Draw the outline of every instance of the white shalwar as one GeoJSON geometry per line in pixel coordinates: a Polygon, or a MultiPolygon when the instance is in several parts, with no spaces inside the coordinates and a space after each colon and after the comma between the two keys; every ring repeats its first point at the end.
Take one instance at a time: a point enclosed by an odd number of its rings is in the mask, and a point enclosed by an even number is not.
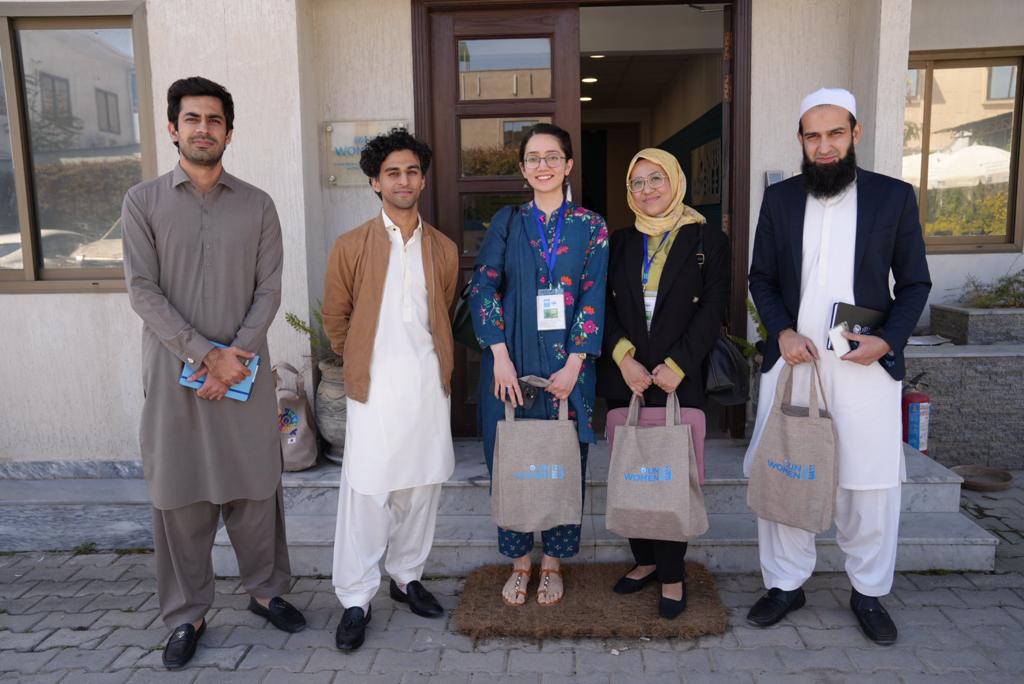
{"type": "Polygon", "coordinates": [[[366,606],[378,589],[381,577],[379,565],[386,552],[385,569],[400,585],[419,579],[432,544],[441,487],[454,471],[454,452],[450,426],[450,398],[445,395],[431,333],[422,248],[422,222],[406,244],[397,226],[382,212],[391,248],[370,367],[371,380],[368,401],[363,403],[348,398],[345,454],[340,485],[334,553],[333,582],[336,594],[344,607],[366,606]]]}
{"type": "MultiPolygon", "coordinates": [[[[819,350],[822,385],[836,431],[839,471],[835,518],[838,544],[846,555],[846,570],[855,589],[868,596],[882,596],[890,591],[894,571],[899,522],[901,482],[905,479],[900,408],[901,383],[893,379],[878,362],[868,366],[841,360],[825,346],[834,303],[855,303],[853,289],[857,215],[857,191],[855,181],[839,195],[825,200],[807,196],[803,231],[800,305],[796,332],[811,339],[819,350]]],[[[814,533],[761,519],[757,520],[761,567],[766,586],[790,591],[802,585],[811,576],[816,560],[814,533]]],[[[753,457],[770,411],[784,361],[780,358],[768,372],[761,375],[758,410],[753,435],[744,460],[744,473],[749,477],[753,457]]],[[[810,364],[800,364],[793,371],[793,404],[806,406],[812,373],[810,364]]]]}

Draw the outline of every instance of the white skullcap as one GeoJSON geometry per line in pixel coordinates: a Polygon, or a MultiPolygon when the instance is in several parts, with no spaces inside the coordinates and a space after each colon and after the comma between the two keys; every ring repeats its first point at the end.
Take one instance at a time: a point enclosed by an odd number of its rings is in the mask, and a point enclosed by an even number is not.
{"type": "Polygon", "coordinates": [[[822,88],[804,97],[801,105],[799,119],[811,108],[822,105],[834,105],[847,110],[851,114],[856,118],[856,100],[852,93],[847,90],[839,88],[822,88]]]}

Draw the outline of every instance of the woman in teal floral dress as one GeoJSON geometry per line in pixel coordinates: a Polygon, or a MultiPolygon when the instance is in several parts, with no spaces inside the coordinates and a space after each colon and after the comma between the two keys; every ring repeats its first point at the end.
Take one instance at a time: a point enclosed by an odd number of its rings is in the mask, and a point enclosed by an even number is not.
{"type": "MultiPolygon", "coordinates": [[[[488,469],[492,468],[497,421],[504,419],[503,399],[509,398],[516,406],[523,404],[517,378],[529,374],[551,379],[551,383],[528,411],[520,407],[517,416],[556,419],[558,401],[569,400],[569,417],[577,422],[584,475],[588,444],[596,441],[592,420],[596,386],[594,361],[600,354],[604,320],[606,275],[608,263],[608,235],[604,218],[567,200],[564,187],[573,165],[571,139],[566,131],[550,124],[539,124],[528,130],[520,147],[520,170],[534,192],[533,202],[501,208],[493,218],[477,259],[469,300],[476,335],[483,349],[479,393],[479,414],[488,469]],[[564,324],[560,329],[538,330],[537,313],[539,291],[560,289],[564,300],[564,324]]],[[[564,594],[559,559],[576,555],[579,549],[580,525],[562,525],[542,532],[544,548],[537,601],[545,606],[559,602],[564,594]]],[[[503,600],[511,606],[525,603],[535,536],[499,528],[499,552],[513,559],[513,572],[502,589],[503,600]]]]}

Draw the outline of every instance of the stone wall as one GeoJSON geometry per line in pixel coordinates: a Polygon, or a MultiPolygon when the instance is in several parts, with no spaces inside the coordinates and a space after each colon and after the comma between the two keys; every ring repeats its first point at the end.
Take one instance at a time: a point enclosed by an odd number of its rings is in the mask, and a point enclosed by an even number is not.
{"type": "Polygon", "coordinates": [[[931,304],[930,332],[950,338],[956,345],[1024,344],[1024,308],[1004,308],[986,309],[967,307],[951,304],[931,304]]]}
{"type": "Polygon", "coordinates": [[[907,349],[907,378],[912,377],[923,371],[928,374],[921,381],[927,385],[923,390],[931,396],[928,454],[943,465],[977,464],[1014,469],[1024,468],[1024,375],[1024,345],[999,345],[955,346],[946,345],[937,347],[911,347],[907,349]]]}

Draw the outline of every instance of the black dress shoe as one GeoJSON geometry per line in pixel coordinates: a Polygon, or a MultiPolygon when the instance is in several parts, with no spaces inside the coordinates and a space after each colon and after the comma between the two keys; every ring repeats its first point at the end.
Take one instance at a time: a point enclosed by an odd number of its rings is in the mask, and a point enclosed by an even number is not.
{"type": "Polygon", "coordinates": [[[306,626],[306,620],[300,611],[280,597],[271,597],[267,609],[260,605],[254,597],[250,597],[250,601],[248,607],[250,611],[269,620],[275,627],[285,632],[294,633],[302,631],[306,626]]]}
{"type": "Polygon", "coordinates": [[[613,587],[613,592],[620,594],[629,594],[638,592],[651,582],[657,578],[657,570],[652,571],[647,575],[640,579],[632,579],[627,576],[638,566],[634,566],[628,573],[619,579],[613,587]]]}
{"type": "Polygon", "coordinates": [[[189,662],[194,654],[199,640],[205,631],[205,618],[197,631],[191,623],[182,624],[173,631],[163,651],[162,658],[165,667],[172,670],[181,668],[189,662]]]}
{"type": "Polygon", "coordinates": [[[856,616],[863,631],[868,638],[880,645],[891,645],[895,643],[898,635],[896,626],[878,598],[866,596],[853,589],[851,593],[850,606],[856,616]]]}
{"type": "Polygon", "coordinates": [[[412,581],[407,584],[405,593],[401,591],[396,582],[392,579],[389,587],[391,599],[401,603],[408,603],[412,612],[423,617],[432,618],[441,617],[444,613],[444,609],[433,595],[418,581],[412,581]]]}
{"type": "Polygon", "coordinates": [[[336,631],[336,648],[345,651],[354,651],[364,643],[366,627],[371,619],[372,607],[368,607],[366,614],[361,607],[352,607],[345,610],[336,631]]]}
{"type": "Polygon", "coordinates": [[[684,580],[682,586],[682,596],[680,600],[676,600],[670,599],[662,595],[659,602],[659,613],[660,617],[671,620],[676,618],[685,610],[687,603],[687,586],[684,580]]]}
{"type": "Polygon", "coordinates": [[[804,606],[806,602],[806,597],[801,587],[787,592],[777,588],[772,588],[757,601],[748,613],[747,618],[748,623],[760,627],[768,627],[778,622],[787,614],[804,606]]]}

